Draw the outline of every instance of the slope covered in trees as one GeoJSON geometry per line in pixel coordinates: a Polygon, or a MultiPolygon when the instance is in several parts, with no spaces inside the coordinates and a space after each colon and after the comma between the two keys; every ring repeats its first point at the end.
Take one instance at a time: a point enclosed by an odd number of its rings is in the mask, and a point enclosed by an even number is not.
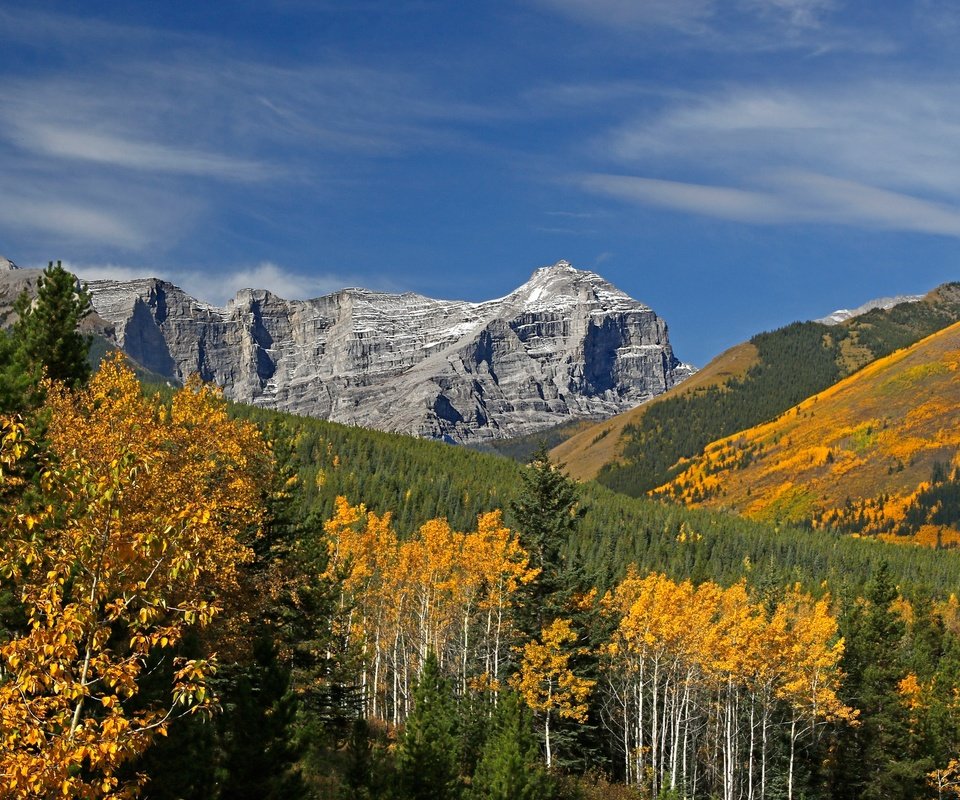
{"type": "Polygon", "coordinates": [[[952,547],[960,541],[960,524],[955,496],[960,430],[960,322],[890,356],[871,363],[856,374],[801,403],[773,421],[710,444],[701,456],[685,464],[683,472],[656,493],[690,504],[721,506],[761,519],[784,522],[806,522],[869,534],[897,534],[893,537],[952,547]]]}
{"type": "MultiPolygon", "coordinates": [[[[255,422],[274,443],[275,455],[296,478],[292,513],[314,531],[335,514],[338,495],[373,509],[388,511],[400,538],[408,537],[431,518],[444,517],[455,530],[470,530],[479,514],[503,509],[506,525],[517,525],[509,510],[520,484],[523,467],[508,460],[440,443],[356,428],[239,405],[231,405],[233,414],[255,422]]],[[[809,528],[774,525],[707,510],[689,509],[644,498],[630,498],[590,482],[579,487],[583,516],[564,546],[603,589],[634,563],[640,570],[664,570],[673,576],[730,583],[740,579],[747,563],[755,581],[799,581],[812,591],[825,579],[862,587],[878,557],[875,542],[854,540],[824,530],[811,537],[809,528]]],[[[938,594],[960,593],[960,560],[938,558],[936,554],[911,549],[886,553],[899,585],[930,584],[938,594]]]]}
{"type": "MultiPolygon", "coordinates": [[[[945,284],[918,303],[905,303],[888,310],[874,310],[833,327],[807,321],[755,336],[748,344],[757,351],[754,361],[748,352],[734,349],[704,369],[710,379],[695,379],[687,388],[683,384],[657,400],[630,412],[630,420],[621,430],[617,453],[600,468],[596,479],[610,488],[636,497],[674,478],[678,460],[697,456],[708,443],[771,419],[808,397],[823,390],[873,360],[914,343],[960,319],[960,284],[945,284]]],[[[578,459],[591,459],[590,446],[598,438],[616,437],[618,422],[599,423],[592,439],[586,431],[578,435],[580,449],[557,447],[557,456],[571,463],[576,475],[578,459]]]]}

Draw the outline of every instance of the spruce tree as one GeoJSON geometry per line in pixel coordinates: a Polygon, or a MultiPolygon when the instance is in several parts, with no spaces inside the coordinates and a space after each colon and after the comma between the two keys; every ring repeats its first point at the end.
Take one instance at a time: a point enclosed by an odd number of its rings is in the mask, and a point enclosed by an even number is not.
{"type": "Polygon", "coordinates": [[[227,701],[231,704],[221,721],[226,729],[224,771],[220,796],[234,800],[295,800],[306,796],[306,790],[296,766],[298,753],[292,742],[296,709],[296,699],[290,688],[290,672],[279,662],[275,644],[267,637],[262,637],[254,643],[254,663],[244,669],[230,687],[227,701]]]}
{"type": "Polygon", "coordinates": [[[0,411],[30,411],[43,401],[39,385],[43,376],[73,388],[86,382],[92,371],[87,359],[91,337],[78,332],[78,324],[91,310],[89,294],[58,261],[55,267],[51,261],[38,280],[36,296],[33,300],[27,292],[22,293],[14,305],[18,318],[11,331],[0,339],[0,411]]]}
{"type": "MultiPolygon", "coordinates": [[[[540,570],[537,578],[523,587],[515,617],[515,623],[523,641],[541,640],[544,630],[559,618],[569,619],[577,639],[564,645],[569,652],[571,670],[579,678],[596,679],[598,670],[597,649],[591,636],[596,626],[596,617],[591,603],[582,601],[592,587],[580,564],[573,560],[571,542],[586,511],[580,499],[580,487],[563,473],[562,465],[551,462],[545,448],[541,446],[522,475],[520,493],[511,504],[512,517],[522,545],[529,555],[530,566],[540,570]]],[[[556,765],[580,771],[592,766],[602,766],[606,758],[601,751],[599,726],[592,712],[584,722],[559,718],[551,733],[556,765]]]]}
{"type": "Polygon", "coordinates": [[[55,267],[51,261],[38,280],[36,300],[31,303],[21,296],[16,309],[20,318],[14,327],[14,334],[30,367],[43,367],[51,380],[63,382],[72,388],[86,381],[91,371],[87,358],[91,338],[78,332],[78,324],[91,310],[89,295],[84,287],[78,285],[76,277],[64,269],[59,261],[55,267]]]}
{"type": "Polygon", "coordinates": [[[538,743],[531,729],[532,723],[518,695],[512,692],[502,692],[480,760],[474,773],[470,790],[468,794],[469,800],[538,800],[552,796],[549,779],[540,761],[538,743]]]}
{"type": "Polygon", "coordinates": [[[517,627],[525,640],[537,639],[546,625],[568,612],[569,603],[580,582],[572,564],[568,563],[564,551],[586,509],[581,506],[578,485],[563,473],[562,466],[551,462],[545,449],[541,447],[534,456],[529,466],[521,474],[520,492],[510,505],[514,526],[518,532],[521,545],[529,555],[530,566],[540,571],[536,579],[526,585],[516,619],[517,627]]]}
{"type": "Polygon", "coordinates": [[[907,672],[903,662],[902,646],[906,631],[903,620],[892,607],[899,594],[890,577],[888,565],[884,560],[867,586],[863,606],[855,606],[844,621],[844,633],[847,645],[842,666],[847,675],[844,700],[860,710],[860,725],[843,735],[835,752],[834,797],[862,800],[910,800],[921,795],[923,790],[923,766],[915,759],[916,741],[910,728],[907,710],[897,689],[907,672]]]}
{"type": "Polygon", "coordinates": [[[397,766],[402,797],[408,800],[451,800],[460,796],[459,772],[458,767],[460,761],[456,723],[456,714],[449,682],[443,677],[435,654],[430,652],[424,662],[423,669],[414,693],[414,708],[407,720],[397,751],[397,766]]]}

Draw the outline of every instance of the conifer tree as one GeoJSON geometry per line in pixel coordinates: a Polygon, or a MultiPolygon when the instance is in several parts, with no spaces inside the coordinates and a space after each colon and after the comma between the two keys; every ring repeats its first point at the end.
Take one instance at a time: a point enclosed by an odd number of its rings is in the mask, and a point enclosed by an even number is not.
{"type": "Polygon", "coordinates": [[[295,698],[290,690],[290,672],[279,663],[276,649],[269,637],[261,637],[254,645],[254,664],[243,671],[233,690],[232,708],[223,718],[228,728],[227,753],[225,764],[226,776],[220,792],[221,797],[236,800],[294,800],[305,796],[305,787],[294,765],[298,754],[290,742],[296,710],[295,698]]]}
{"type": "Polygon", "coordinates": [[[500,696],[496,712],[490,724],[490,730],[474,775],[469,793],[469,800],[539,800],[550,796],[549,780],[540,762],[538,743],[531,730],[531,721],[518,695],[513,692],[503,692],[500,696]]]}
{"type": "Polygon", "coordinates": [[[520,537],[520,544],[529,555],[529,567],[540,570],[536,579],[527,584],[518,615],[517,627],[526,640],[534,639],[554,619],[566,613],[569,601],[576,588],[575,573],[565,557],[564,548],[586,510],[580,505],[578,486],[562,472],[561,466],[551,462],[545,449],[541,447],[534,456],[528,468],[521,473],[522,484],[518,495],[511,505],[513,521],[520,537]]]}
{"type": "Polygon", "coordinates": [[[11,331],[0,339],[0,411],[21,411],[36,407],[42,400],[39,384],[42,377],[63,383],[70,388],[76,388],[86,382],[92,372],[87,359],[91,337],[78,332],[78,324],[91,310],[89,295],[84,287],[78,286],[76,278],[58,262],[55,267],[51,261],[37,281],[37,295],[34,300],[24,291],[16,301],[15,308],[18,318],[11,331]]]}
{"type": "Polygon", "coordinates": [[[913,761],[915,749],[908,717],[898,689],[906,674],[901,655],[901,647],[905,634],[904,622],[892,606],[899,594],[890,577],[888,563],[883,560],[866,588],[864,606],[856,607],[846,620],[846,649],[843,667],[847,674],[846,687],[849,702],[860,710],[860,726],[841,740],[836,756],[835,792],[838,798],[859,798],[863,800],[908,800],[922,795],[923,774],[922,765],[913,761]]]}
{"type": "Polygon", "coordinates": [[[427,655],[414,695],[414,707],[408,719],[398,747],[397,762],[402,796],[409,800],[451,800],[460,796],[458,738],[456,734],[456,715],[449,683],[442,675],[436,655],[432,651],[427,655]]]}

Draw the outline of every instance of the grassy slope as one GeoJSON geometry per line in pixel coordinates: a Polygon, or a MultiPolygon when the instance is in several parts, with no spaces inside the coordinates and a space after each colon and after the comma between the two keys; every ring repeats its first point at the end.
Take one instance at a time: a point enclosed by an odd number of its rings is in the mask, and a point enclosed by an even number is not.
{"type": "Polygon", "coordinates": [[[772,421],[710,444],[676,479],[657,490],[661,494],[690,503],[732,509],[758,519],[795,522],[811,519],[828,519],[848,505],[848,499],[870,498],[876,524],[863,526],[868,533],[890,528],[885,522],[901,522],[904,511],[922,483],[929,480],[935,462],[956,466],[960,449],[960,322],[908,348],[873,362],[849,378],[812,397],[772,421]]]}

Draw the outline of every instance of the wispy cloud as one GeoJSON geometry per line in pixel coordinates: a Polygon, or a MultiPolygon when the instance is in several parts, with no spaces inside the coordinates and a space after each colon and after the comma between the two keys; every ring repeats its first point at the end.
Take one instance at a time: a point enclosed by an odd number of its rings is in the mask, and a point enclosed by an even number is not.
{"type": "Polygon", "coordinates": [[[65,237],[75,240],[94,241],[127,249],[137,249],[149,242],[149,237],[135,220],[127,219],[109,210],[99,209],[53,199],[28,199],[14,194],[0,193],[0,225],[32,231],[61,239],[65,237]]]}
{"type": "Polygon", "coordinates": [[[660,116],[624,124],[598,143],[598,149],[628,163],[641,163],[655,157],[683,163],[697,163],[708,169],[744,173],[771,168],[791,167],[816,171],[904,190],[936,191],[952,197],[960,184],[960,151],[954,146],[960,135],[960,84],[931,82],[855,81],[799,90],[733,89],[674,104],[660,116]]]}
{"type": "Polygon", "coordinates": [[[715,0],[645,0],[641,2],[634,0],[535,0],[538,4],[582,21],[627,31],[642,31],[654,28],[666,27],[688,32],[700,32],[704,30],[706,21],[714,15],[715,0]]]}
{"type": "Polygon", "coordinates": [[[17,131],[18,144],[24,149],[38,154],[98,163],[140,171],[214,177],[231,180],[256,180],[277,175],[278,169],[270,169],[266,165],[209,152],[156,143],[132,140],[113,134],[67,128],[55,124],[13,120],[12,125],[17,131]]]}
{"type": "Polygon", "coordinates": [[[579,184],[590,191],[645,205],[740,222],[759,224],[814,223],[928,233],[960,237],[960,207],[950,206],[854,182],[811,173],[786,173],[767,180],[768,188],[749,188],[721,186],[620,175],[596,174],[581,176],[579,184]]]}
{"type": "Polygon", "coordinates": [[[843,4],[834,0],[642,0],[530,0],[538,5],[573,19],[629,37],[643,36],[652,43],[669,46],[659,38],[666,32],[678,35],[690,46],[712,50],[731,51],[805,50],[813,54],[840,51],[887,53],[896,49],[898,45],[885,34],[860,26],[845,25],[835,19],[843,4]]]}
{"type": "Polygon", "coordinates": [[[470,138],[469,128],[496,120],[500,112],[444,92],[427,73],[415,74],[396,68],[371,66],[328,55],[300,63],[262,62],[210,37],[20,9],[0,9],[0,45],[38,41],[59,44],[58,57],[0,81],[0,102],[4,123],[0,128],[0,161],[5,199],[0,200],[0,223],[49,234],[68,246],[96,241],[128,250],[175,244],[186,232],[211,228],[232,206],[255,210],[262,205],[261,187],[275,194],[305,192],[314,197],[366,180],[376,160],[464,146],[470,138]]]}
{"type": "Polygon", "coordinates": [[[763,223],[829,223],[960,236],[960,153],[954,144],[960,139],[960,86],[947,83],[865,81],[799,90],[728,89],[698,98],[673,101],[661,114],[620,125],[596,142],[595,155],[616,165],[616,170],[595,171],[579,179],[580,185],[591,191],[649,205],[744,222],[763,223]]]}

